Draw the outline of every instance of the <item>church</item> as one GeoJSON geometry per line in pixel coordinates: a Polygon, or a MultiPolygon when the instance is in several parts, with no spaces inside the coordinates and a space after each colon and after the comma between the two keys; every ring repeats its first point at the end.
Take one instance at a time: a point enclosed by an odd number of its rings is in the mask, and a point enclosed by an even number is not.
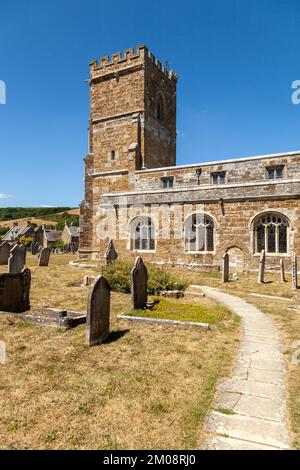
{"type": "Polygon", "coordinates": [[[176,88],[178,77],[174,70],[167,70],[143,44],[142,46],[91,62],[90,67],[90,95],[89,150],[84,160],[84,198],[80,207],[80,258],[104,261],[105,252],[111,239],[120,258],[134,260],[139,253],[146,262],[211,271],[219,271],[224,254],[228,252],[231,267],[237,271],[257,270],[262,249],[266,254],[266,269],[279,270],[280,260],[284,259],[288,270],[291,266],[291,252],[300,253],[300,152],[290,152],[194,164],[176,165],[176,88]]]}

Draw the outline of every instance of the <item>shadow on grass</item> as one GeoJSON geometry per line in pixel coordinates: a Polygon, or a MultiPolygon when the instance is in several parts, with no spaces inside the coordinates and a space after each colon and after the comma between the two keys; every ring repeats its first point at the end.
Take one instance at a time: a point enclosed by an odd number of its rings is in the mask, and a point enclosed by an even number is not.
{"type": "Polygon", "coordinates": [[[126,330],[122,330],[112,331],[109,335],[105,342],[106,344],[112,343],[118,340],[124,336],[124,335],[130,331],[129,329],[124,329],[126,330]]]}

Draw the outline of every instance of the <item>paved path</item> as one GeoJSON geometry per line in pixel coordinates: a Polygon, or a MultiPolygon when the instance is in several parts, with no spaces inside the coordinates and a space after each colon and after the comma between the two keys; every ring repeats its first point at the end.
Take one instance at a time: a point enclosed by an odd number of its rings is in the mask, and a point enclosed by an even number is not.
{"type": "Polygon", "coordinates": [[[268,450],[289,448],[289,437],[287,429],[285,387],[284,383],[287,366],[282,353],[280,338],[278,332],[271,319],[254,306],[238,297],[224,293],[214,288],[201,286],[204,293],[209,297],[225,305],[242,318],[243,335],[235,368],[231,378],[220,383],[217,389],[214,405],[214,411],[209,412],[205,425],[205,429],[209,434],[203,445],[203,449],[263,449],[268,450]],[[224,412],[215,411],[218,409],[224,412]]]}

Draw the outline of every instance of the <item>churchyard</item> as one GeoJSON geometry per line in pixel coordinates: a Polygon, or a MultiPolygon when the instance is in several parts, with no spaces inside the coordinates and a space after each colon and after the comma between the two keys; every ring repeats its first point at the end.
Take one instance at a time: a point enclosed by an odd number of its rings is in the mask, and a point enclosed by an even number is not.
{"type": "MultiPolygon", "coordinates": [[[[204,435],[203,426],[208,409],[211,405],[217,380],[228,374],[239,342],[240,328],[238,318],[215,302],[206,298],[184,300],[162,299],[161,305],[150,312],[163,317],[168,316],[175,301],[181,306],[178,318],[186,320],[187,312],[192,311],[190,320],[209,321],[212,329],[160,324],[148,324],[118,320],[117,315],[131,312],[131,294],[111,292],[110,334],[105,343],[91,347],[86,346],[86,328],[84,324],[70,330],[59,328],[35,326],[17,315],[6,313],[0,315],[0,339],[6,342],[7,362],[0,366],[1,449],[157,449],[191,449],[200,447],[204,435]],[[198,317],[195,306],[199,306],[198,317]]],[[[39,266],[37,256],[27,255],[26,265],[30,268],[32,275],[30,299],[31,306],[48,306],[85,312],[90,288],[81,286],[84,275],[100,275],[99,268],[73,268],[68,263],[74,258],[70,255],[52,255],[48,268],[39,266]]],[[[0,272],[7,272],[7,266],[0,266],[0,272]]]]}
{"type": "MultiPolygon", "coordinates": [[[[156,296],[157,272],[148,265],[148,289],[153,295],[148,296],[149,309],[140,309],[144,293],[139,290],[137,298],[130,296],[127,275],[132,265],[117,261],[103,270],[95,263],[89,263],[90,267],[83,267],[84,262],[71,266],[74,256],[68,254],[52,255],[45,253],[46,263],[41,262],[45,256],[27,255],[26,265],[31,271],[30,305],[33,312],[38,306],[86,313],[88,302],[103,304],[104,300],[95,287],[85,286],[83,282],[88,276],[92,281],[103,272],[109,279],[113,288],[124,292],[110,291],[110,322],[96,333],[84,324],[69,330],[32,324],[22,316],[8,313],[0,315],[0,339],[6,344],[7,362],[0,366],[0,405],[2,411],[0,425],[1,447],[5,449],[145,449],[189,449],[200,448],[206,436],[205,421],[208,412],[213,409],[225,415],[234,413],[230,408],[216,407],[213,400],[218,380],[231,375],[241,337],[240,319],[220,303],[202,295],[200,286],[211,286],[244,299],[271,317],[278,328],[284,345],[283,354],[288,363],[287,386],[288,423],[293,447],[300,448],[300,380],[298,372],[300,328],[299,290],[293,290],[291,273],[285,273],[285,283],[279,273],[243,273],[233,276],[232,272],[215,273],[169,268],[162,279],[178,279],[178,284],[186,288],[184,297],[176,298],[160,297],[156,296]],[[208,329],[194,325],[152,323],[151,319],[168,321],[193,322],[210,325],[208,329]],[[123,316],[140,317],[139,321],[126,320],[123,316]]],[[[1,265],[0,273],[7,272],[7,266],[1,265]]],[[[140,282],[142,274],[138,271],[136,282],[140,282]]],[[[143,262],[135,266],[143,269],[143,262]]],[[[101,289],[107,287],[103,279],[101,289]]]]}

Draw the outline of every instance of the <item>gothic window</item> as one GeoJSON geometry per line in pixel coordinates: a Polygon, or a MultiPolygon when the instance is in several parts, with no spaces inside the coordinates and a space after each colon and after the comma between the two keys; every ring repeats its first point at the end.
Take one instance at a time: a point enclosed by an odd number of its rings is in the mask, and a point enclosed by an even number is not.
{"type": "Polygon", "coordinates": [[[283,172],[284,166],[282,165],[276,165],[278,166],[274,166],[266,168],[267,172],[267,178],[270,179],[279,179],[283,178],[283,172]]]}
{"type": "Polygon", "coordinates": [[[220,172],[217,172],[211,173],[211,178],[212,184],[225,184],[226,178],[226,172],[222,172],[224,171],[220,172]]]}
{"type": "Polygon", "coordinates": [[[186,251],[210,252],[214,251],[214,223],[212,219],[208,216],[204,214],[200,213],[196,213],[191,215],[186,221],[185,228],[185,247],[186,251]]]}
{"type": "Polygon", "coordinates": [[[154,224],[151,218],[147,216],[142,216],[133,220],[130,225],[130,250],[140,250],[147,251],[155,249],[155,229],[154,224]]]}
{"type": "Polygon", "coordinates": [[[288,253],[288,231],[289,225],[287,219],[283,215],[279,214],[271,214],[265,214],[259,217],[255,223],[254,226],[255,252],[259,253],[264,250],[268,253],[288,253]]]}

